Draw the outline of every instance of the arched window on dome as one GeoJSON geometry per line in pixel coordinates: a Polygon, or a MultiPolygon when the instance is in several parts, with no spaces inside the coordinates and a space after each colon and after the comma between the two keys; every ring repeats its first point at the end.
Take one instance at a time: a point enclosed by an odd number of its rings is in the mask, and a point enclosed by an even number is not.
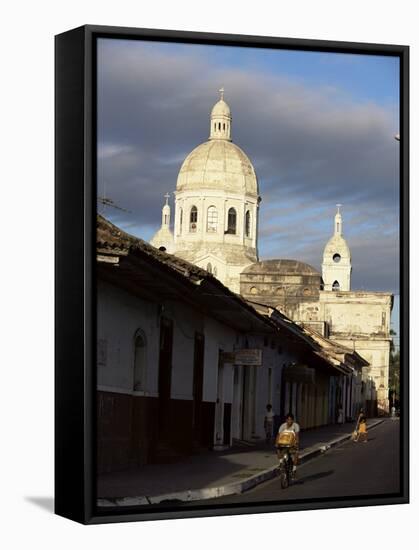
{"type": "Polygon", "coordinates": [[[183,216],[183,210],[184,209],[180,208],[179,221],[179,234],[183,233],[182,232],[183,216]]]}
{"type": "Polygon", "coordinates": [[[189,228],[190,232],[196,232],[198,219],[198,211],[196,206],[192,206],[190,213],[190,226],[189,228]]]}
{"type": "Polygon", "coordinates": [[[216,207],[212,205],[208,208],[207,215],[207,232],[217,232],[218,222],[218,213],[216,207]]]}
{"type": "Polygon", "coordinates": [[[138,329],[134,336],[134,370],[133,391],[145,391],[146,369],[146,341],[145,336],[142,330],[138,329]]]}
{"type": "Polygon", "coordinates": [[[221,123],[218,123],[218,129],[221,130],[221,123]]]}
{"type": "Polygon", "coordinates": [[[226,233],[231,234],[236,234],[237,220],[237,214],[235,208],[230,208],[228,211],[228,220],[227,229],[226,233]]]}
{"type": "Polygon", "coordinates": [[[250,237],[251,229],[251,218],[250,211],[248,210],[246,211],[245,220],[245,233],[246,237],[250,237]]]}
{"type": "Polygon", "coordinates": [[[332,290],[335,291],[339,291],[340,289],[340,285],[338,281],[334,281],[333,285],[332,286],[332,290]]]}

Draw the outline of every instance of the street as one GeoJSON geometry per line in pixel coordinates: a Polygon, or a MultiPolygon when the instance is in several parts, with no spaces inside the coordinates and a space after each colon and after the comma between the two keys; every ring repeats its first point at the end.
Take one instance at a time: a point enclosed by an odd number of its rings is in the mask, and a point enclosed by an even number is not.
{"type": "Polygon", "coordinates": [[[387,420],[369,432],[369,439],[367,443],[356,443],[349,441],[330,450],[326,453],[298,467],[297,478],[288,489],[281,489],[279,478],[275,478],[241,494],[206,500],[204,504],[224,504],[287,500],[307,498],[318,498],[386,494],[399,492],[399,430],[400,426],[398,420],[387,420]]]}

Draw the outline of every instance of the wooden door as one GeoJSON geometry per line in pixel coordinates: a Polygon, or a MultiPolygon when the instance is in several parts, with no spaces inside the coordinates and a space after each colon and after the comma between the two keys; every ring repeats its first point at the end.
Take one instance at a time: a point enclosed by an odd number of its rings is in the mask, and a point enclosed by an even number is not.
{"type": "Polygon", "coordinates": [[[169,408],[170,404],[171,386],[172,364],[173,332],[173,321],[162,316],[160,324],[160,340],[159,363],[158,389],[159,395],[159,427],[162,437],[168,429],[168,421],[170,412],[169,408]]]}
{"type": "Polygon", "coordinates": [[[193,381],[193,398],[192,421],[193,437],[195,444],[202,444],[202,408],[203,386],[204,360],[204,336],[199,333],[195,333],[194,352],[193,381]]]}

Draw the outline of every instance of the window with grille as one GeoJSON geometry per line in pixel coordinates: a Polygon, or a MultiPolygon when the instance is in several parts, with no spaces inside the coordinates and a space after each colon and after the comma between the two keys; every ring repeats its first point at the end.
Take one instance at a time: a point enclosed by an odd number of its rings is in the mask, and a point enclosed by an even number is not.
{"type": "Polygon", "coordinates": [[[217,210],[215,206],[211,206],[208,208],[207,217],[207,232],[217,232],[218,220],[218,214],[217,210]]]}
{"type": "Polygon", "coordinates": [[[198,211],[196,206],[194,206],[191,208],[190,215],[190,231],[192,232],[196,232],[198,219],[198,211]]]}

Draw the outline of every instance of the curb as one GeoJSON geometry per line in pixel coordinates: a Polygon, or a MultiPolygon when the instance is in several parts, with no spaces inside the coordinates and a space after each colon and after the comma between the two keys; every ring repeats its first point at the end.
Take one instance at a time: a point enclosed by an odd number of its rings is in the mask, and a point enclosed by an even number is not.
{"type": "MultiPolygon", "coordinates": [[[[278,466],[276,465],[272,467],[241,481],[231,483],[217,487],[183,491],[153,496],[146,496],[115,498],[101,498],[97,499],[97,506],[102,507],[123,507],[164,503],[187,502],[209,499],[236,494],[243,493],[265,481],[275,477],[278,466]]],[[[326,443],[321,443],[307,449],[300,454],[300,463],[304,463],[326,452],[332,448],[350,439],[352,432],[350,432],[334,439],[326,443]]],[[[384,422],[384,418],[376,421],[368,426],[369,430],[384,422]]]]}

